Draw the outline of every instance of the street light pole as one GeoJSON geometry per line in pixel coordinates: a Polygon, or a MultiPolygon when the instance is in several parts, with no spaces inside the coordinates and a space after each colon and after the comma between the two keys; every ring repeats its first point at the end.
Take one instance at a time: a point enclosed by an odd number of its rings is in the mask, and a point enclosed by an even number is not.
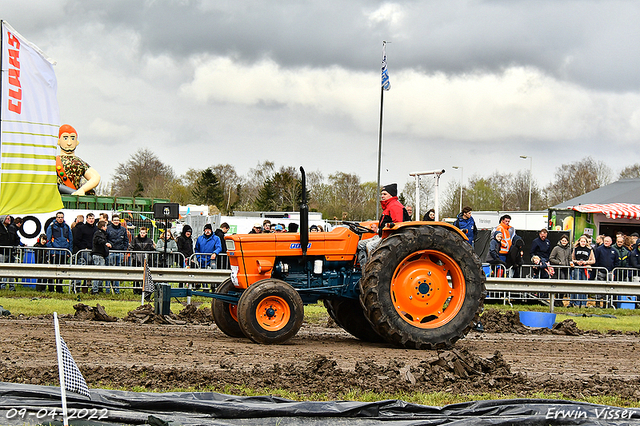
{"type": "Polygon", "coordinates": [[[452,166],[453,169],[460,169],[461,173],[460,182],[460,201],[459,212],[462,212],[463,200],[463,167],[461,166],[452,166]]]}
{"type": "Polygon", "coordinates": [[[520,158],[523,159],[527,159],[527,157],[530,161],[529,180],[529,194],[528,207],[528,211],[531,211],[531,204],[532,184],[532,156],[525,156],[521,155],[520,158]]]}

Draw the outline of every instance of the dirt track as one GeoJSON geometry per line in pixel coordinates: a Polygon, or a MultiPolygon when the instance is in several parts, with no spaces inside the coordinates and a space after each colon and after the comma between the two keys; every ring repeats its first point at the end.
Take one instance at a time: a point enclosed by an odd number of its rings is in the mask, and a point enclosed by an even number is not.
{"type": "MultiPolygon", "coordinates": [[[[103,322],[62,318],[61,332],[90,387],[138,386],[159,390],[214,385],[219,390],[230,392],[242,386],[265,389],[283,389],[306,394],[328,392],[329,396],[348,391],[446,391],[464,394],[492,393],[496,395],[529,396],[537,391],[560,392],[568,399],[591,395],[617,395],[636,401],[640,401],[640,373],[637,369],[637,357],[640,352],[640,337],[632,335],[589,335],[573,336],[549,334],[479,333],[473,332],[449,351],[418,351],[360,342],[339,328],[304,325],[298,335],[287,344],[272,346],[257,345],[247,340],[227,337],[211,324],[158,325],[127,322],[103,322]]],[[[0,381],[41,384],[58,383],[52,318],[2,319],[0,381]]]]}

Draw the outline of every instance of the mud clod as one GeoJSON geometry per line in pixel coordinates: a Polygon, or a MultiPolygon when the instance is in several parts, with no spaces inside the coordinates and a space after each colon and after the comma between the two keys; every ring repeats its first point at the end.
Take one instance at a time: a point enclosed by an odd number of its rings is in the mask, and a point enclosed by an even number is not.
{"type": "Polygon", "coordinates": [[[76,311],[74,317],[74,318],[79,320],[94,321],[114,322],[118,321],[119,318],[108,315],[105,310],[104,307],[97,303],[95,308],[81,303],[79,303],[73,306],[76,311]]]}

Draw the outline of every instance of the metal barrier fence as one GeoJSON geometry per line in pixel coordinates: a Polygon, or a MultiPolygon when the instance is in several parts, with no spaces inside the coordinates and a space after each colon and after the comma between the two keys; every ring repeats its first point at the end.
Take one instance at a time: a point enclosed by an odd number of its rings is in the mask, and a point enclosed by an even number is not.
{"type": "MultiPolygon", "coordinates": [[[[229,262],[228,257],[225,253],[221,253],[216,255],[215,259],[211,259],[211,253],[195,253],[188,258],[188,263],[191,268],[202,269],[227,270],[230,270],[229,262]]],[[[201,285],[205,291],[209,289],[209,285],[205,283],[201,285]]]]}
{"type": "MultiPolygon", "coordinates": [[[[41,291],[45,290],[63,292],[63,287],[67,287],[69,292],[89,291],[93,284],[93,280],[101,281],[99,285],[101,291],[113,291],[117,293],[121,289],[133,289],[137,291],[141,289],[142,275],[133,281],[129,274],[126,279],[112,278],[91,272],[85,269],[85,275],[71,279],[65,273],[63,278],[49,271],[36,276],[24,275],[7,276],[0,273],[0,289],[8,287],[13,291],[16,284],[31,287],[41,291]]],[[[0,269],[7,264],[31,264],[69,266],[94,266],[94,259],[90,250],[82,250],[73,254],[67,249],[44,247],[16,247],[0,246],[0,269]]],[[[178,252],[170,252],[166,253],[158,251],[130,251],[110,250],[108,257],[104,259],[104,265],[99,258],[100,267],[143,267],[145,258],[150,268],[201,268],[200,263],[195,261],[195,254],[192,261],[187,263],[183,254],[178,252]]],[[[187,280],[176,281],[177,286],[192,284],[198,288],[204,285],[205,289],[214,289],[216,283],[224,280],[196,282],[187,280]]],[[[226,254],[220,254],[215,264],[227,278],[230,273],[228,259],[226,254]]]]}
{"type": "Polygon", "coordinates": [[[610,294],[613,288],[621,289],[620,282],[640,283],[640,269],[632,268],[616,268],[610,271],[603,267],[583,266],[562,266],[549,264],[553,269],[553,275],[544,270],[538,265],[523,265],[518,268],[507,269],[501,264],[496,265],[482,264],[489,281],[495,282],[515,279],[521,282],[537,281],[532,287],[537,289],[529,292],[525,291],[491,291],[488,285],[487,300],[501,300],[505,303],[510,303],[514,300],[529,301],[535,301],[549,304],[552,311],[555,303],[562,303],[567,300],[570,306],[587,306],[588,301],[597,306],[618,308],[620,307],[633,308],[640,302],[635,291],[636,285],[632,285],[629,289],[630,293],[624,293],[610,294]],[[557,284],[551,284],[558,281],[576,283],[561,291],[557,284]],[[545,292],[543,288],[553,289],[554,293],[545,292]],[[605,292],[600,286],[601,281],[605,283],[605,292]],[[550,286],[540,285],[549,281],[550,286]]]}
{"type": "Polygon", "coordinates": [[[215,260],[211,260],[211,253],[195,253],[189,257],[189,263],[191,267],[203,269],[230,269],[229,265],[229,261],[226,253],[221,253],[216,256],[215,260]]]}
{"type": "MultiPolygon", "coordinates": [[[[183,254],[179,252],[167,252],[165,257],[165,252],[153,251],[128,251],[110,250],[109,255],[106,260],[106,264],[112,266],[143,266],[145,259],[150,267],[163,267],[167,268],[178,267],[184,267],[185,263],[185,258],[183,254]]],[[[77,265],[90,265],[94,263],[89,249],[79,251],[74,255],[71,263],[77,265]]]]}
{"type": "MultiPolygon", "coordinates": [[[[69,292],[79,289],[73,285],[74,281],[86,280],[90,282],[94,280],[103,281],[138,282],[143,280],[144,268],[127,266],[66,265],[17,263],[1,263],[0,268],[0,276],[7,282],[18,283],[24,285],[34,285],[24,280],[45,280],[46,282],[54,280],[62,286],[68,287],[69,292]]],[[[174,286],[207,284],[215,290],[216,285],[229,278],[231,270],[196,269],[188,268],[149,268],[155,283],[168,283],[174,286]]],[[[137,288],[132,286],[123,287],[119,289],[128,288],[137,288]]]]}

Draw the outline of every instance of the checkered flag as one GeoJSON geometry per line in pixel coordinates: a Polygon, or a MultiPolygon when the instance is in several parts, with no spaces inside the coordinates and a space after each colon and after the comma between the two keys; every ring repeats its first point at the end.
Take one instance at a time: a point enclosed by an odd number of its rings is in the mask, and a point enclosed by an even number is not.
{"type": "Polygon", "coordinates": [[[62,405],[63,423],[65,426],[69,425],[68,418],[68,414],[66,396],[67,391],[77,393],[91,398],[86,382],[78,368],[66,344],[60,334],[57,312],[54,312],[54,325],[58,364],[59,368],[59,375],[61,399],[62,405]]]}
{"type": "Polygon", "coordinates": [[[143,292],[145,295],[149,295],[154,293],[155,291],[155,285],[151,275],[150,270],[146,261],[144,267],[145,265],[143,284],[143,292]]]}
{"type": "Polygon", "coordinates": [[[90,394],[85,380],[75,362],[65,342],[61,336],[59,344],[60,343],[62,355],[62,366],[64,374],[64,384],[67,391],[73,392],[90,397],[90,394]]]}

